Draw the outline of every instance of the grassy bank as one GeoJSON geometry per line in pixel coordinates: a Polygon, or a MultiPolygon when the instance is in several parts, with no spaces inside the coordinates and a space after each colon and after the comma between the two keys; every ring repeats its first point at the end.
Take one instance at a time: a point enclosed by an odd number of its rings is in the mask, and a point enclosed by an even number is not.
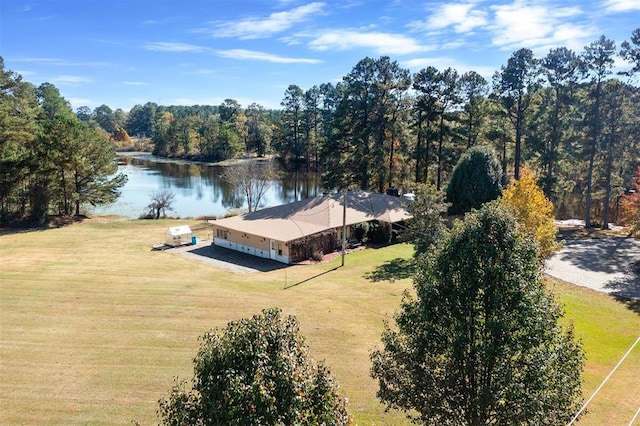
{"type": "MultiPolygon", "coordinates": [[[[369,353],[379,342],[383,320],[397,311],[403,290],[412,286],[409,278],[400,278],[402,269],[376,267],[411,255],[411,247],[400,245],[348,254],[345,267],[332,270],[341,262],[293,267],[262,273],[235,275],[165,252],[150,251],[153,244],[161,241],[166,228],[178,221],[131,221],[100,218],[56,229],[0,234],[0,424],[130,424],[134,419],[144,425],[156,423],[157,400],[168,392],[175,376],[189,378],[200,335],[212,328],[276,305],[297,316],[314,356],[325,359],[350,402],[349,407],[358,424],[408,424],[403,415],[393,412],[387,414],[375,398],[376,384],[369,376],[369,353]]],[[[640,315],[628,307],[604,295],[556,282],[552,286],[565,305],[587,352],[585,392],[588,397],[624,353],[640,331],[640,315]]],[[[640,350],[635,351],[590,406],[590,412],[580,424],[627,424],[640,404],[640,350]]],[[[199,222],[180,221],[192,225],[198,238],[208,238],[206,225],[199,222]]]]}

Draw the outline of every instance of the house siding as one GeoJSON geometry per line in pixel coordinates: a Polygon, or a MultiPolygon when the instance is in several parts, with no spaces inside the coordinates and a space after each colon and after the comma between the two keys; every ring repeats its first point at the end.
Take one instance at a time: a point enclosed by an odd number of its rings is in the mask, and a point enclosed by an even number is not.
{"type": "MultiPolygon", "coordinates": [[[[272,258],[271,251],[271,240],[264,237],[243,232],[231,230],[222,227],[214,226],[214,245],[245,253],[255,256],[269,259],[272,258]]],[[[286,242],[274,240],[275,248],[275,255],[272,259],[279,262],[289,264],[289,250],[286,242]]]]}

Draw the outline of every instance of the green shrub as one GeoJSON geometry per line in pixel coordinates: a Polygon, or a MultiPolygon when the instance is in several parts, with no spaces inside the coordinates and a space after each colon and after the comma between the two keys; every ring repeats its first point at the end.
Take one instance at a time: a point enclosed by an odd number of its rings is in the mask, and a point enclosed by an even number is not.
{"type": "Polygon", "coordinates": [[[280,309],[272,308],[252,317],[230,322],[222,333],[216,329],[204,335],[200,349],[194,360],[194,377],[189,387],[184,382],[174,385],[168,399],[160,399],[158,412],[162,419],[162,425],[342,425],[349,423],[345,399],[338,394],[336,385],[324,364],[314,362],[308,352],[308,348],[299,332],[299,326],[295,317],[282,318],[280,309]]]}

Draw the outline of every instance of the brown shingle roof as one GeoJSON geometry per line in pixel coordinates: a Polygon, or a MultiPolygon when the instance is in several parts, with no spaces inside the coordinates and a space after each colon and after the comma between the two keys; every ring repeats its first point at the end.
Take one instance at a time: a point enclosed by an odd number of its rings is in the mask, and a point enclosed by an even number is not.
{"type": "MultiPolygon", "coordinates": [[[[341,227],[343,223],[343,209],[342,194],[331,194],[264,209],[242,215],[216,220],[214,226],[247,233],[281,241],[290,241],[330,229],[341,227]]],[[[401,198],[383,194],[360,191],[348,191],[347,196],[347,206],[346,221],[348,225],[374,220],[378,220],[390,223],[395,223],[410,217],[404,205],[405,200],[401,198]]]]}

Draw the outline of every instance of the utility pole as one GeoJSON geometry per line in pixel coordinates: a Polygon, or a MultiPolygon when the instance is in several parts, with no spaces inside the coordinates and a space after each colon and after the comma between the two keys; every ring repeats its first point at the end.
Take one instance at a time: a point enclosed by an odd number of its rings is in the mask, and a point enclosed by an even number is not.
{"type": "Polygon", "coordinates": [[[347,201],[347,190],[345,189],[343,193],[343,218],[342,241],[342,257],[341,266],[344,266],[346,246],[347,245],[346,234],[346,223],[347,201]]]}

